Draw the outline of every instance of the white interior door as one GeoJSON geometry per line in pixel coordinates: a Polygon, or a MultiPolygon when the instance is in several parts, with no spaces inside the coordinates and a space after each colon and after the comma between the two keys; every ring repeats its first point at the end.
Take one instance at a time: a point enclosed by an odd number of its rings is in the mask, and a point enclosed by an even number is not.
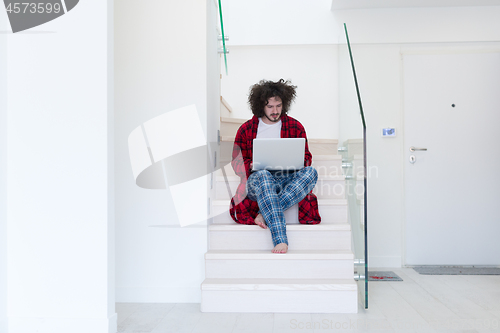
{"type": "Polygon", "coordinates": [[[405,55],[403,59],[404,78],[404,90],[405,208],[406,223],[405,228],[405,265],[500,265],[500,57],[500,53],[454,53],[456,54],[405,55]],[[410,152],[410,146],[429,150],[410,152]],[[410,162],[410,155],[416,156],[415,164],[410,162]]]}

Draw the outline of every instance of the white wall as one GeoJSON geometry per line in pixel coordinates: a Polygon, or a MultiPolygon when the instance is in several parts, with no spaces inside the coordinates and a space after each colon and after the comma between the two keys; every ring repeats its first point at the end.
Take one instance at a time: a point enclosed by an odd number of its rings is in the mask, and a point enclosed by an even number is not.
{"type": "Polygon", "coordinates": [[[338,42],[338,34],[340,27],[335,21],[331,9],[332,0],[260,0],[246,1],[222,0],[224,23],[225,30],[230,39],[229,45],[285,45],[308,44],[331,44],[338,42]]]}
{"type": "MultiPolygon", "coordinates": [[[[7,34],[0,34],[0,333],[7,333],[7,34]]],[[[7,31],[9,27],[8,23],[8,19],[5,11],[0,11],[0,31],[7,31]]]]}
{"type": "Polygon", "coordinates": [[[221,90],[222,96],[226,99],[233,109],[232,117],[245,119],[249,119],[252,115],[247,102],[250,86],[263,79],[276,81],[282,78],[286,80],[290,79],[297,88],[297,97],[288,114],[299,120],[304,126],[309,138],[338,138],[338,72],[337,45],[290,45],[288,46],[231,46],[228,56],[228,75],[223,74],[221,90]]]}
{"type": "Polygon", "coordinates": [[[346,22],[352,43],[417,43],[440,42],[484,42],[498,40],[500,6],[483,6],[480,7],[418,8],[380,9],[360,10],[342,10],[334,12],[334,19],[339,25],[346,22]]]}
{"type": "Polygon", "coordinates": [[[59,18],[27,32],[8,35],[8,156],[7,192],[8,196],[8,299],[9,333],[22,332],[48,332],[53,333],[82,332],[116,332],[116,315],[114,309],[113,193],[108,191],[112,181],[112,111],[110,101],[113,81],[107,74],[112,70],[112,59],[108,53],[108,44],[113,39],[107,24],[112,24],[112,1],[89,0],[80,2],[74,9],[59,18]]]}
{"type": "MultiPolygon", "coordinates": [[[[466,50],[470,51],[498,47],[499,43],[481,43],[443,43],[421,44],[365,45],[354,45],[353,50],[367,124],[367,144],[368,164],[372,169],[372,173],[368,180],[368,203],[369,263],[370,267],[396,267],[401,265],[403,261],[404,203],[403,163],[407,163],[404,151],[409,148],[404,145],[402,97],[402,75],[401,52],[408,50],[415,52],[453,52],[453,50],[466,50]],[[395,127],[398,133],[395,138],[382,138],[380,132],[383,127],[395,127]]],[[[477,89],[483,89],[478,84],[477,89]]]]}
{"type": "MultiPolygon", "coordinates": [[[[267,66],[267,61],[277,59],[269,49],[279,49],[281,53],[291,53],[308,44],[315,48],[319,44],[325,44],[325,50],[331,45],[339,43],[336,57],[339,66],[335,71],[338,80],[337,103],[333,108],[339,118],[346,106],[353,107],[355,112],[349,119],[351,123],[346,126],[342,117],[338,134],[339,139],[362,135],[359,126],[352,126],[352,121],[360,121],[350,67],[342,24],[347,23],[351,40],[368,130],[368,166],[376,169],[369,180],[368,220],[370,267],[398,267],[402,264],[404,214],[403,207],[403,154],[401,68],[401,48],[411,47],[415,50],[488,47],[500,40],[500,7],[413,8],[330,11],[324,8],[331,5],[331,1],[313,1],[301,0],[285,1],[271,1],[259,0],[248,3],[225,0],[223,4],[226,32],[231,37],[227,47],[232,51],[228,56],[229,76],[222,81],[232,83],[223,85],[222,94],[236,110],[235,117],[244,106],[243,100],[248,91],[250,70],[243,67],[257,68],[261,67],[273,72],[272,65],[267,66]],[[399,130],[398,137],[391,139],[381,139],[380,134],[381,127],[395,127],[399,130]],[[258,62],[250,61],[250,54],[255,54],[258,62]],[[242,57],[241,52],[248,53],[248,58],[242,57]]],[[[289,70],[281,76],[294,78],[286,73],[296,73],[302,70],[298,66],[309,66],[309,62],[303,61],[282,69],[289,70]]],[[[324,119],[331,110],[321,110],[316,115],[316,119],[324,119]]],[[[307,125],[314,128],[321,126],[317,123],[307,125]]],[[[317,77],[316,73],[310,77],[310,82],[317,77]]]]}
{"type": "MultiPolygon", "coordinates": [[[[367,159],[369,171],[368,182],[368,223],[369,267],[399,267],[401,263],[402,243],[401,244],[403,217],[403,193],[402,188],[403,146],[402,121],[400,75],[400,58],[398,45],[354,45],[352,49],[367,126],[367,159]],[[398,136],[394,138],[381,138],[380,131],[384,127],[395,127],[398,132],[398,136]]],[[[339,64],[343,72],[347,71],[348,75],[341,78],[343,107],[349,107],[351,115],[347,116],[344,109],[341,113],[342,141],[349,138],[362,138],[361,126],[361,120],[352,74],[351,65],[346,47],[340,47],[342,61],[339,64]]]]}
{"type": "MultiPolygon", "coordinates": [[[[373,171],[368,181],[368,207],[369,261],[370,267],[397,267],[403,264],[404,239],[404,193],[403,170],[405,160],[403,136],[402,84],[401,50],[410,48],[415,52],[432,52],[449,51],[455,49],[467,49],[471,50],[492,47],[500,38],[500,22],[496,19],[500,13],[500,7],[470,7],[466,8],[438,8],[388,9],[339,11],[334,14],[340,22],[347,22],[352,48],[367,124],[367,143],[368,165],[373,171]],[[383,127],[395,127],[398,132],[397,138],[381,139],[380,132],[383,127]]],[[[353,82],[344,76],[341,85],[341,95],[352,104],[358,103],[353,95],[354,89],[353,82]]],[[[346,46],[339,45],[340,72],[351,70],[346,46]]],[[[340,132],[343,137],[348,137],[348,133],[356,130],[352,128],[340,132]]]]}
{"type": "Polygon", "coordinates": [[[343,41],[343,22],[347,24],[353,43],[401,43],[496,41],[500,25],[498,18],[500,14],[500,6],[425,8],[395,8],[348,10],[331,11],[332,0],[255,0],[250,2],[223,0],[224,28],[231,39],[228,45],[289,45],[312,44],[333,44],[343,41]]]}
{"type": "MultiPolygon", "coordinates": [[[[207,5],[215,6],[214,1],[200,0],[178,1],[149,1],[147,6],[142,2],[128,0],[116,2],[115,9],[115,99],[116,104],[115,135],[116,150],[115,163],[116,219],[117,223],[116,236],[117,262],[116,270],[117,302],[200,302],[201,294],[200,285],[204,278],[204,254],[207,249],[207,234],[205,228],[179,228],[179,223],[169,190],[150,190],[136,187],[131,168],[128,150],[128,137],[132,130],[154,117],[187,105],[195,104],[205,129],[207,121],[207,100],[213,101],[207,94],[207,5]],[[149,225],[168,225],[170,228],[154,228],[149,225]]],[[[197,204],[192,209],[204,209],[197,204]]],[[[217,15],[212,7],[211,15],[217,15]]],[[[213,141],[213,132],[208,139],[213,141]]]]}

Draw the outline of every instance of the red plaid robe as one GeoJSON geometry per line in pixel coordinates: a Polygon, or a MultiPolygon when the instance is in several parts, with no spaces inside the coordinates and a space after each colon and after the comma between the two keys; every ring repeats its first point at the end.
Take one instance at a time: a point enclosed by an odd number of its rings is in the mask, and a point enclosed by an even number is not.
{"type": "MultiPolygon", "coordinates": [[[[252,161],[253,144],[252,140],[256,138],[259,121],[258,117],[254,116],[249,120],[241,125],[237,132],[234,143],[231,163],[234,170],[241,179],[235,195],[231,200],[230,207],[230,214],[234,221],[241,224],[255,224],[254,220],[258,213],[259,209],[257,202],[249,199],[246,195],[246,182],[250,174],[250,165],[252,161]]],[[[312,155],[309,151],[308,146],[305,129],[296,119],[286,115],[281,115],[282,124],[281,133],[281,138],[306,138],[305,151],[304,166],[310,166],[312,162],[312,155]]],[[[311,191],[299,204],[299,222],[303,224],[317,224],[321,222],[321,218],[319,214],[317,200],[316,196],[311,191]]]]}

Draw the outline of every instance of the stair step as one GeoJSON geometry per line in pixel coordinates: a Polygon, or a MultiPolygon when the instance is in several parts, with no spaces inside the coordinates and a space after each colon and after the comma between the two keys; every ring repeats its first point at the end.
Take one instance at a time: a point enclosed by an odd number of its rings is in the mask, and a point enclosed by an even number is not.
{"type": "MultiPolygon", "coordinates": [[[[312,192],[317,195],[318,199],[345,199],[345,176],[341,175],[329,176],[319,175],[317,183],[312,192]]],[[[225,177],[221,176],[216,176],[216,199],[220,200],[227,199],[234,195],[236,191],[241,179],[239,176],[234,175],[225,177]],[[229,186],[230,193],[228,190],[229,186]]]]}
{"type": "Polygon", "coordinates": [[[338,153],[338,140],[334,139],[308,139],[309,150],[313,156],[318,155],[337,155],[338,153]]]}
{"type": "Polygon", "coordinates": [[[358,176],[354,179],[350,179],[349,183],[346,183],[346,189],[348,185],[350,188],[349,193],[351,193],[351,196],[355,196],[357,200],[364,201],[364,175],[362,176],[358,176]]]}
{"type": "MultiPolygon", "coordinates": [[[[286,226],[287,235],[290,248],[297,250],[351,250],[351,226],[347,224],[324,224],[310,225],[294,224],[286,226]]],[[[270,229],[263,229],[256,225],[245,225],[234,223],[227,224],[213,224],[209,226],[209,248],[212,250],[272,250],[273,246],[270,229]]]]}
{"type": "Polygon", "coordinates": [[[308,254],[305,250],[290,250],[285,254],[277,254],[273,253],[269,250],[239,251],[230,250],[225,253],[220,250],[210,250],[206,253],[205,268],[205,274],[206,278],[288,278],[292,277],[297,278],[352,278],[354,269],[353,266],[353,256],[352,252],[344,251],[326,251],[311,253],[310,249],[308,254]]]}
{"type": "Polygon", "coordinates": [[[222,123],[235,123],[241,125],[249,119],[238,118],[228,117],[220,117],[221,124],[222,123]]]}
{"type": "Polygon", "coordinates": [[[248,120],[249,119],[244,119],[225,117],[221,117],[220,120],[220,132],[221,136],[230,136],[234,137],[236,135],[237,131],[242,124],[248,120]]]}
{"type": "Polygon", "coordinates": [[[312,165],[318,172],[319,175],[331,175],[329,176],[341,175],[343,174],[342,169],[342,155],[320,155],[313,154],[312,165]]]}
{"type": "Polygon", "coordinates": [[[303,290],[308,291],[312,290],[325,291],[332,290],[349,291],[353,291],[357,290],[355,281],[352,279],[301,279],[294,278],[286,279],[274,279],[270,278],[254,279],[256,278],[249,279],[221,278],[217,279],[213,278],[206,278],[202,284],[202,290],[244,290],[248,291],[261,290],[303,290]]]}
{"type": "Polygon", "coordinates": [[[202,294],[201,312],[265,312],[282,313],[286,312],[293,313],[357,313],[357,283],[352,279],[241,279],[207,279],[201,284],[202,294]]]}
{"type": "MultiPolygon", "coordinates": [[[[297,224],[287,225],[287,231],[318,231],[322,232],[333,231],[351,231],[350,225],[346,223],[342,224],[297,224]]],[[[234,223],[230,223],[228,224],[213,224],[209,226],[209,231],[265,231],[269,229],[263,229],[256,225],[249,225],[234,223]]]]}
{"type": "Polygon", "coordinates": [[[362,178],[364,177],[364,156],[362,155],[354,155],[349,158],[349,162],[353,163],[352,164],[352,168],[351,173],[354,176],[362,178]]]}
{"type": "Polygon", "coordinates": [[[345,199],[345,175],[337,175],[331,176],[323,175],[319,175],[317,183],[313,189],[313,193],[317,196],[319,200],[324,199],[345,199]]]}
{"type": "Polygon", "coordinates": [[[362,156],[364,151],[363,144],[363,139],[361,138],[359,139],[349,139],[343,142],[343,147],[347,147],[347,157],[350,158],[355,155],[360,155],[362,156]]]}
{"type": "MultiPolygon", "coordinates": [[[[347,199],[334,199],[332,200],[318,200],[319,212],[322,219],[321,224],[338,224],[347,223],[347,199]]],[[[212,203],[212,213],[214,216],[214,223],[218,224],[223,223],[235,223],[229,214],[229,200],[214,200],[212,203]]],[[[287,211],[285,213],[287,224],[298,224],[298,215],[293,219],[288,219],[287,211]]]]}
{"type": "Polygon", "coordinates": [[[262,260],[270,260],[274,261],[281,260],[297,260],[301,259],[308,260],[353,260],[354,256],[353,252],[349,250],[295,250],[291,249],[286,253],[273,253],[267,250],[240,250],[236,251],[232,250],[210,250],[205,253],[205,260],[251,260],[255,259],[262,260]]]}

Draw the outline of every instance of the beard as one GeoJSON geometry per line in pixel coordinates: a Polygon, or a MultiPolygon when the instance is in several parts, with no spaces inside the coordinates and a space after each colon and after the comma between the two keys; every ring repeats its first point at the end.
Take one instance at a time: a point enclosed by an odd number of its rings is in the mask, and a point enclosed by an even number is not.
{"type": "Polygon", "coordinates": [[[277,117],[276,118],[272,117],[270,117],[265,114],[265,116],[269,121],[274,122],[278,122],[280,120],[281,116],[281,114],[277,114],[277,117]]]}

